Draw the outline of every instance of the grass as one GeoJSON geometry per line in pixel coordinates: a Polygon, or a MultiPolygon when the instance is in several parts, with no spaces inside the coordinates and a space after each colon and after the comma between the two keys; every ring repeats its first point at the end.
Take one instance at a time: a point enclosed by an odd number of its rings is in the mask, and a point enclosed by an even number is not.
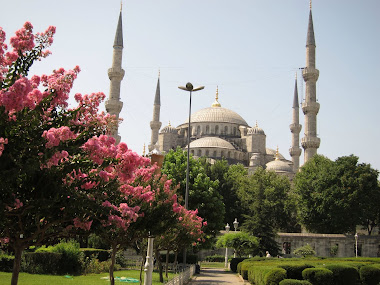
{"type": "MultiPolygon", "coordinates": [[[[96,274],[92,274],[76,276],[70,276],[70,278],[64,276],[54,275],[42,275],[36,274],[20,273],[19,278],[19,285],[64,285],[68,284],[77,285],[98,285],[96,284],[103,285],[109,284],[109,281],[100,279],[109,275],[106,273],[96,274]]],[[[114,277],[125,277],[134,278],[139,280],[140,271],[136,270],[124,270],[114,272],[114,277]]],[[[12,273],[0,272],[0,284],[11,284],[11,277],[12,273]]],[[[159,282],[159,274],[155,271],[153,274],[153,284],[163,284],[159,282]]],[[[115,281],[115,284],[140,284],[138,283],[127,283],[115,281]]],[[[169,279],[173,278],[175,274],[169,273],[169,279]]],[[[164,280],[167,281],[167,280],[164,273],[164,280]]],[[[143,276],[144,279],[144,273],[143,276]]]]}

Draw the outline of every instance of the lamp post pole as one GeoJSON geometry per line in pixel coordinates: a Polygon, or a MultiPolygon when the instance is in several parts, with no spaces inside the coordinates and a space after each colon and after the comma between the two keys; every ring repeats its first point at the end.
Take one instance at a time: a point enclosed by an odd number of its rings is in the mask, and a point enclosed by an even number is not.
{"type": "MultiPolygon", "coordinates": [[[[186,177],[186,181],[185,202],[185,209],[189,210],[188,209],[188,205],[189,187],[189,167],[190,151],[191,123],[191,108],[192,96],[192,92],[198,91],[204,89],[204,86],[202,86],[195,88],[193,86],[189,81],[185,86],[179,86],[178,88],[185,91],[190,91],[189,109],[188,130],[188,134],[187,132],[188,137],[187,156],[187,162],[186,177]]],[[[186,248],[184,249],[183,258],[183,263],[185,267],[186,265],[186,248]]]]}
{"type": "MultiPolygon", "coordinates": [[[[236,217],[234,222],[233,223],[235,232],[236,234],[237,230],[239,222],[238,223],[237,219],[236,217]]],[[[234,249],[234,258],[236,258],[236,252],[234,249]]]]}
{"type": "MultiPolygon", "coordinates": [[[[228,247],[226,243],[225,259],[225,268],[228,268],[228,247]]],[[[230,227],[228,223],[227,224],[225,227],[226,232],[228,235],[230,228],[230,227]]]]}
{"type": "Polygon", "coordinates": [[[359,234],[355,233],[355,253],[356,259],[358,256],[358,235],[359,234]]]}

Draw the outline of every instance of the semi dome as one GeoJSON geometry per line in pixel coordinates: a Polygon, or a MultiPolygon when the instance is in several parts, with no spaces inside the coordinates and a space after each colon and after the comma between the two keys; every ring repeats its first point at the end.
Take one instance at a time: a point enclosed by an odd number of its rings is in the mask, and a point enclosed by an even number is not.
{"type": "Polygon", "coordinates": [[[191,142],[190,144],[190,148],[222,148],[226,149],[235,150],[235,149],[232,145],[232,144],[227,141],[217,137],[204,137],[199,139],[198,139],[191,142]]]}
{"type": "Polygon", "coordinates": [[[276,160],[269,162],[266,165],[266,169],[270,171],[271,170],[277,172],[287,172],[292,173],[293,171],[291,166],[287,163],[283,161],[279,160],[276,159],[276,160]]]}

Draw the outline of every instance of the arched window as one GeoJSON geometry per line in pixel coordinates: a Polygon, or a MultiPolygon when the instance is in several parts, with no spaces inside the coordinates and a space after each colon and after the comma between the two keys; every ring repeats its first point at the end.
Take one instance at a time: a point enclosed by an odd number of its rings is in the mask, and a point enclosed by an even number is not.
{"type": "Polygon", "coordinates": [[[206,134],[209,134],[210,130],[210,129],[209,125],[206,125],[206,134]]]}
{"type": "Polygon", "coordinates": [[[228,151],[227,156],[227,158],[230,158],[231,154],[230,151],[228,151]]]}
{"type": "Polygon", "coordinates": [[[237,129],[238,128],[234,127],[233,132],[234,135],[236,135],[237,131],[237,129]]]}
{"type": "Polygon", "coordinates": [[[234,158],[237,159],[237,153],[235,151],[234,158]]]}
{"type": "Polygon", "coordinates": [[[200,135],[201,131],[201,128],[198,124],[197,129],[197,135],[200,135]]]}
{"type": "Polygon", "coordinates": [[[202,156],[202,151],[200,150],[198,150],[198,155],[199,157],[202,156]]]}
{"type": "Polygon", "coordinates": [[[216,157],[217,156],[217,152],[215,150],[213,153],[213,157],[216,157]]]}
{"type": "Polygon", "coordinates": [[[224,134],[227,135],[228,133],[228,128],[226,125],[224,128],[224,134]]]}
{"type": "Polygon", "coordinates": [[[192,150],[190,151],[193,156],[194,154],[194,150],[192,150]]]}
{"type": "Polygon", "coordinates": [[[215,134],[218,134],[219,132],[219,127],[217,124],[215,127],[215,134]]]}
{"type": "Polygon", "coordinates": [[[224,157],[224,151],[221,151],[221,157],[224,157]]]}
{"type": "Polygon", "coordinates": [[[209,154],[209,150],[206,150],[205,156],[206,155],[208,158],[209,154]]]}

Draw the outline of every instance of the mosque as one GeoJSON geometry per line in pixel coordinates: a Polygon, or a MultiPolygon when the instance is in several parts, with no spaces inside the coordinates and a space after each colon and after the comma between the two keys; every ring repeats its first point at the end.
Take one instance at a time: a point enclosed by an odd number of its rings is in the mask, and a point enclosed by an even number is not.
{"type": "MultiPolygon", "coordinates": [[[[266,135],[263,129],[259,127],[257,123],[252,127],[237,113],[221,105],[217,88],[215,100],[210,106],[192,113],[191,118],[190,131],[188,122],[183,122],[176,127],[169,124],[161,129],[160,114],[161,101],[160,96],[160,78],[158,78],[156,91],[153,106],[153,118],[150,123],[151,133],[151,140],[149,146],[149,151],[167,152],[178,147],[187,149],[189,140],[190,153],[195,157],[207,157],[211,162],[223,158],[231,164],[242,163],[251,174],[258,166],[274,171],[279,174],[286,175],[291,179],[298,170],[301,152],[299,135],[302,127],[299,122],[299,104],[296,78],[293,102],[293,116],[290,128],[292,135],[291,147],[289,151],[292,160],[287,160],[278,151],[266,146],[266,135]]],[[[311,5],[310,7],[306,46],[306,65],[302,70],[302,75],[306,85],[305,99],[302,105],[304,116],[304,136],[300,142],[304,151],[304,158],[305,162],[317,153],[321,140],[317,137],[317,114],[319,110],[319,104],[316,100],[316,81],[318,80],[319,72],[315,65],[315,41],[311,5]]],[[[120,99],[120,83],[124,76],[124,71],[121,67],[123,46],[122,21],[122,15],[120,11],[116,34],[113,47],[113,61],[112,66],[108,71],[110,82],[110,92],[109,97],[105,104],[107,112],[114,115],[118,118],[123,105],[120,99]]],[[[112,135],[120,142],[117,126],[113,126],[112,135]]]]}

